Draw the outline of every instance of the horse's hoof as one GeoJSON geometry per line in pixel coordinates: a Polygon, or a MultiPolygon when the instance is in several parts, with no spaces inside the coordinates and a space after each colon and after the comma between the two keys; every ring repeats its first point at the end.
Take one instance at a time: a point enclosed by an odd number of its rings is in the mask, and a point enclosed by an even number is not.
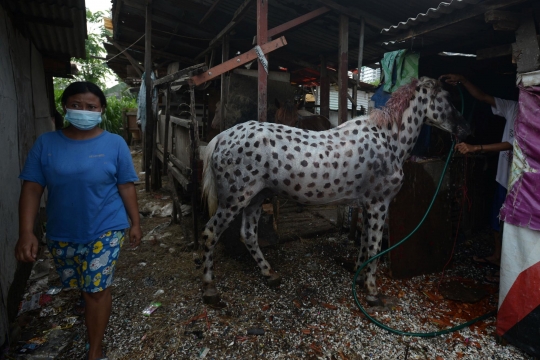
{"type": "Polygon", "coordinates": [[[277,287],[281,284],[282,278],[279,274],[275,273],[273,273],[267,277],[267,283],[269,287],[277,287]]]}
{"type": "Polygon", "coordinates": [[[211,289],[206,289],[203,295],[203,303],[211,305],[215,305],[219,304],[221,299],[220,298],[219,294],[215,288],[211,289]]]}
{"type": "Polygon", "coordinates": [[[377,296],[368,296],[370,295],[366,296],[366,300],[367,304],[371,307],[384,307],[385,305],[385,304],[381,298],[377,296]]]}

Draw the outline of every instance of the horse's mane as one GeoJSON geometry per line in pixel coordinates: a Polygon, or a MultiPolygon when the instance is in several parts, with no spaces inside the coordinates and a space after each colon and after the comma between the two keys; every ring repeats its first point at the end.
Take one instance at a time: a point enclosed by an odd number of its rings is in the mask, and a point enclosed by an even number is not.
{"type": "Polygon", "coordinates": [[[410,83],[400,87],[392,94],[390,99],[387,102],[385,106],[379,109],[374,109],[370,115],[370,120],[379,126],[384,127],[390,124],[394,124],[401,125],[403,111],[408,108],[409,104],[419,82],[419,79],[413,78],[410,83]]]}

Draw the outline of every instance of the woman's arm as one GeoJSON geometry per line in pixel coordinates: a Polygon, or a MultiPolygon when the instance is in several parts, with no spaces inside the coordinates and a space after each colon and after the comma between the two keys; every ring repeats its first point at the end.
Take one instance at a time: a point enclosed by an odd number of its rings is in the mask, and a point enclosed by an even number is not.
{"type": "Polygon", "coordinates": [[[40,200],[45,188],[38,183],[24,180],[19,201],[19,238],[16,244],[15,253],[17,260],[25,262],[32,262],[36,260],[39,242],[33,231],[35,221],[39,208],[40,200]]]}
{"type": "Polygon", "coordinates": [[[499,152],[508,150],[512,150],[512,145],[508,142],[501,142],[503,143],[498,143],[482,145],[473,145],[465,143],[460,143],[455,146],[455,150],[459,151],[462,154],[472,153],[479,152],[499,152]]]}
{"type": "Polygon", "coordinates": [[[140,225],[140,218],[137,199],[135,186],[133,182],[129,182],[127,183],[118,185],[118,189],[123,202],[129,217],[131,221],[131,227],[129,232],[130,240],[130,244],[132,248],[137,247],[140,243],[142,236],[142,231],[140,225]]]}

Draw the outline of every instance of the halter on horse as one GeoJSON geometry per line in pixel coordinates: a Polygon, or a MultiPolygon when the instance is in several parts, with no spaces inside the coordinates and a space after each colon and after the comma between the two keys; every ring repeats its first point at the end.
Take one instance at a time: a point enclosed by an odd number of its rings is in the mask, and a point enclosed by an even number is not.
{"type": "Polygon", "coordinates": [[[318,131],[324,131],[333,128],[330,122],[325,116],[314,114],[307,116],[299,116],[297,105],[291,100],[287,100],[281,104],[276,98],[275,103],[277,109],[275,116],[275,123],[294,127],[307,130],[318,131]]]}
{"type": "MultiPolygon", "coordinates": [[[[333,129],[319,132],[297,129],[278,124],[250,121],[233,127],[219,134],[208,144],[204,157],[203,191],[207,198],[211,217],[203,231],[202,238],[205,244],[203,286],[205,303],[219,302],[219,295],[214,283],[213,250],[220,236],[238,214],[242,214],[241,236],[248,250],[259,266],[269,285],[279,285],[281,278],[265,259],[258,245],[257,228],[262,203],[271,193],[283,195],[305,205],[335,203],[363,207],[366,219],[356,269],[365,260],[377,254],[381,248],[382,231],[390,202],[399,191],[403,181],[403,163],[416,143],[422,124],[429,124],[462,137],[470,132],[467,124],[451,103],[447,92],[443,90],[439,81],[427,77],[403,86],[394,93],[385,108],[373,111],[370,116],[350,120],[333,129]]],[[[367,300],[370,305],[380,305],[375,275],[378,260],[370,262],[362,276],[368,293],[367,300]]]]}

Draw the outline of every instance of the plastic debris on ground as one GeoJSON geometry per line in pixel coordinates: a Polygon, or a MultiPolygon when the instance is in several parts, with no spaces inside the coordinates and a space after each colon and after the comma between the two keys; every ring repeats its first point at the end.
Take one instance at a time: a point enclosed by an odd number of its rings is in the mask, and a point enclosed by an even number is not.
{"type": "Polygon", "coordinates": [[[161,303],[157,302],[152,302],[151,304],[146,307],[143,311],[143,315],[149,316],[153,313],[160,307],[161,307],[161,303]]]}

